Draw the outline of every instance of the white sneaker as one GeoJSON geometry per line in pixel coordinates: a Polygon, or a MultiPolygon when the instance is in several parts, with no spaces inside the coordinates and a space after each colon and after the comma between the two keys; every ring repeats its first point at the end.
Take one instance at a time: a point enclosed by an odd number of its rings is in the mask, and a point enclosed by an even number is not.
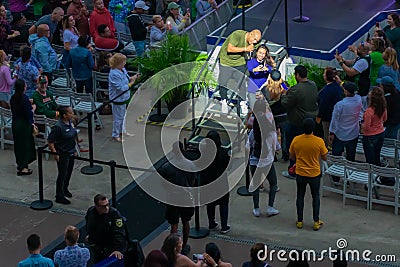
{"type": "Polygon", "coordinates": [[[261,213],[260,215],[260,209],[259,208],[255,208],[254,210],[253,208],[253,215],[256,217],[260,217],[261,213]]]}
{"type": "Polygon", "coordinates": [[[268,206],[267,209],[267,215],[268,217],[276,215],[280,213],[279,210],[275,209],[274,207],[268,206]]]}

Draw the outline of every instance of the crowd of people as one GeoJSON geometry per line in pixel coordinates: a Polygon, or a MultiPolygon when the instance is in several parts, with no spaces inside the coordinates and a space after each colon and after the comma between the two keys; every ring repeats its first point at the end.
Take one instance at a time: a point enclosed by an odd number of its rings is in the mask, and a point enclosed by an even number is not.
{"type": "MultiPolygon", "coordinates": [[[[296,227],[303,228],[303,212],[306,187],[310,186],[313,202],[313,230],[319,230],[324,222],[319,218],[321,173],[320,159],[325,160],[330,149],[333,155],[342,155],[345,149],[347,159],[354,162],[357,142],[361,132],[366,163],[380,165],[380,154],[384,138],[397,138],[400,127],[400,115],[395,106],[400,99],[399,86],[400,19],[396,13],[390,13],[387,18],[388,26],[382,29],[377,26],[371,39],[349,48],[355,55],[354,59],[345,59],[338,52],[335,57],[346,76],[342,81],[333,67],[327,67],[323,73],[327,85],[320,89],[308,77],[307,69],[302,64],[295,67],[294,74],[297,84],[289,88],[278,74],[274,72],[276,66],[266,46],[258,45],[262,36],[259,30],[233,32],[222,45],[219,57],[219,88],[222,101],[228,101],[227,87],[229,79],[239,80],[237,76],[231,74],[233,68],[240,72],[250,71],[251,84],[248,88],[248,97],[252,120],[246,147],[249,152],[249,163],[253,182],[249,189],[253,197],[253,216],[260,217],[259,191],[263,189],[264,180],[269,181],[269,195],[266,212],[268,217],[280,214],[275,205],[276,193],[279,189],[272,155],[278,147],[277,138],[272,142],[262,134],[276,124],[280,128],[282,156],[284,160],[289,160],[288,170],[283,176],[296,179],[297,191],[296,203],[297,211],[296,227]],[[283,109],[287,119],[281,123],[274,122],[272,117],[281,114],[283,109]],[[313,134],[318,123],[323,128],[321,138],[313,134]],[[255,56],[246,62],[245,54],[255,50],[255,56]]],[[[94,10],[89,10],[82,1],[74,0],[68,4],[53,4],[48,14],[44,14],[45,6],[48,10],[50,3],[44,6],[42,12],[35,12],[37,22],[28,29],[22,27],[22,18],[26,11],[11,7],[13,22],[9,22],[5,7],[0,5],[0,73],[0,100],[9,102],[13,116],[12,125],[17,171],[17,175],[30,175],[33,171],[28,167],[36,158],[33,134],[38,130],[33,119],[33,114],[42,114],[59,120],[52,128],[48,141],[50,150],[56,153],[58,172],[56,184],[56,203],[70,204],[71,193],[68,189],[74,163],[73,157],[76,153],[76,144],[79,140],[74,124],[74,113],[71,107],[57,106],[47,87],[53,80],[53,72],[60,67],[71,68],[75,79],[77,92],[93,93],[92,74],[93,69],[109,73],[109,97],[112,101],[113,120],[112,141],[122,142],[122,137],[132,135],[126,132],[124,121],[126,106],[132,96],[129,90],[136,82],[138,75],[129,77],[125,69],[126,56],[118,52],[123,49],[123,43],[117,39],[117,33],[131,34],[138,56],[145,55],[145,39],[149,30],[151,45],[164,39],[167,32],[177,33],[190,25],[192,18],[190,10],[174,1],[164,4],[165,22],[161,15],[155,14],[150,25],[145,23],[141,15],[155,6],[142,1],[127,2],[94,0],[94,10]],[[13,53],[12,41],[21,36],[25,36],[27,45],[21,48],[18,60],[11,71],[8,55],[13,53]],[[61,37],[64,50],[61,62],[52,44],[60,42],[61,37]],[[99,59],[95,61],[92,54],[93,48],[101,51],[99,59]]],[[[124,218],[118,211],[109,207],[108,199],[103,195],[97,195],[94,200],[94,207],[88,210],[86,217],[88,234],[87,241],[91,247],[96,262],[111,255],[122,258],[127,246],[124,218]],[[104,238],[103,233],[110,230],[114,235],[104,238]],[[110,245],[108,241],[113,239],[118,235],[120,239],[110,245]]],[[[168,206],[166,216],[171,226],[171,234],[166,239],[160,252],[153,252],[156,258],[166,258],[167,266],[231,266],[221,260],[219,248],[214,244],[207,244],[203,260],[196,263],[185,256],[190,250],[187,243],[190,220],[194,212],[192,208],[168,206]],[[177,235],[179,219],[183,221],[183,233],[182,238],[177,235]]],[[[207,136],[218,148],[218,157],[211,166],[200,174],[209,183],[221,176],[229,159],[228,153],[222,149],[219,133],[210,132],[207,136]]],[[[219,205],[221,221],[220,233],[225,234],[232,230],[228,222],[229,197],[228,193],[207,206],[209,229],[214,230],[220,226],[215,220],[215,207],[219,205]]],[[[217,2],[198,0],[198,18],[217,6],[217,2]]],[[[36,234],[28,237],[28,249],[34,255],[40,254],[40,239],[36,234]]],[[[65,235],[67,246],[76,247],[76,229],[67,226],[65,235]]],[[[170,166],[165,170],[165,178],[173,181],[181,175],[180,171],[170,166]]],[[[182,186],[194,186],[194,178],[187,174],[182,186]]],[[[60,251],[53,260],[60,266],[65,258],[60,251]]],[[[182,144],[174,144],[174,150],[183,152],[182,144]]],[[[87,259],[87,251],[81,250],[82,255],[87,259]]]]}

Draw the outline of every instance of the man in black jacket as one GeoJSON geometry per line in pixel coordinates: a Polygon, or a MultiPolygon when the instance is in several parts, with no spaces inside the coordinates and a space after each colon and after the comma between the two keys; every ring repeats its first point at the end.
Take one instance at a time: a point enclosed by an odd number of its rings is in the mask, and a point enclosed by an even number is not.
{"type": "Polygon", "coordinates": [[[139,58],[140,57],[142,56],[145,50],[145,41],[147,33],[147,28],[148,24],[144,22],[141,16],[144,12],[144,11],[149,9],[149,8],[145,3],[144,1],[138,1],[135,3],[135,7],[131,15],[127,16],[128,23],[130,30],[133,42],[135,46],[136,54],[139,58]]]}
{"type": "Polygon", "coordinates": [[[92,250],[95,264],[96,263],[108,257],[113,256],[119,259],[123,259],[123,254],[126,250],[127,246],[127,241],[123,217],[117,209],[109,206],[109,202],[106,196],[102,194],[97,194],[94,198],[94,202],[95,206],[89,208],[85,217],[87,234],[86,238],[92,250]]]}

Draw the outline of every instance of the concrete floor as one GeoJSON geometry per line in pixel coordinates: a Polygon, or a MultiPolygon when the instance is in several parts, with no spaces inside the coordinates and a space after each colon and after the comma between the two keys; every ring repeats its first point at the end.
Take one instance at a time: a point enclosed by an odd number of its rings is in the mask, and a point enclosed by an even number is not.
{"type": "MultiPolygon", "coordinates": [[[[400,216],[394,216],[393,209],[376,205],[372,211],[367,211],[363,202],[349,201],[347,205],[343,205],[340,196],[332,193],[322,198],[321,207],[321,218],[326,223],[319,232],[312,231],[311,201],[309,194],[306,198],[304,228],[299,231],[295,226],[296,217],[295,208],[295,181],[279,176],[278,181],[280,190],[277,194],[275,206],[281,213],[277,216],[268,218],[264,215],[259,218],[252,217],[252,198],[236,195],[236,188],[231,192],[229,222],[233,230],[224,236],[214,233],[206,239],[190,240],[194,253],[201,252],[206,242],[212,241],[220,245],[226,261],[231,261],[234,266],[240,266],[243,261],[247,259],[250,247],[255,241],[264,242],[275,248],[285,248],[314,249],[318,251],[329,248],[336,249],[336,241],[340,238],[345,238],[348,243],[347,249],[372,250],[373,254],[394,254],[397,258],[397,264],[400,264],[400,249],[398,243],[400,233],[398,229],[400,216]]],[[[1,266],[15,266],[17,262],[27,256],[25,241],[29,234],[35,232],[43,236],[43,247],[61,235],[66,224],[76,224],[83,219],[84,213],[92,203],[92,199],[95,194],[102,192],[110,196],[110,171],[106,166],[101,174],[93,176],[82,175],[79,169],[88,164],[77,161],[71,182],[70,190],[74,196],[71,205],[66,206],[54,203],[53,209],[46,211],[32,211],[26,206],[38,198],[37,161],[30,166],[34,171],[34,175],[17,177],[12,146],[8,146],[0,154],[0,189],[1,203],[0,250],[1,266]]],[[[131,119],[131,126],[128,130],[136,133],[135,137],[127,137],[124,149],[129,155],[128,161],[137,167],[150,168],[141,148],[144,140],[148,145],[147,152],[153,159],[162,154],[157,135],[162,127],[156,126],[148,126],[145,137],[139,134],[144,125],[131,119]]],[[[113,159],[120,164],[126,164],[121,144],[110,141],[112,116],[101,116],[106,127],[94,134],[94,154],[96,159],[108,161],[113,159]]],[[[56,166],[54,160],[44,160],[44,197],[53,201],[55,190],[56,166]]],[[[127,170],[117,170],[117,190],[119,191],[132,181],[132,177],[127,170]]],[[[175,128],[164,127],[167,143],[171,144],[179,130],[175,128]]],[[[145,251],[160,247],[166,232],[145,247],[145,251]]],[[[200,207],[200,224],[206,226],[206,216],[205,207],[200,207]]],[[[279,173],[286,168],[287,163],[279,162],[275,165],[279,173]]],[[[267,193],[261,193],[261,203],[266,203],[268,197],[267,193]]],[[[86,130],[82,128],[81,137],[87,141],[86,130]]],[[[330,266],[330,264],[314,263],[310,266],[330,266]]],[[[284,266],[285,264],[273,261],[275,266],[284,266]]],[[[134,178],[142,173],[134,171],[134,178]]],[[[238,186],[245,184],[243,178],[238,186]]],[[[265,205],[260,205],[265,212],[265,205]]]]}

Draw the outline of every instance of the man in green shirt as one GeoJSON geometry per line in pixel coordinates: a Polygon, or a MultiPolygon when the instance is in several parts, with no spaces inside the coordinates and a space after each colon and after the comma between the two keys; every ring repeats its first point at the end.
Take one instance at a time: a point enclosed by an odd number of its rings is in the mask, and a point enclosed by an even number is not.
{"type": "Polygon", "coordinates": [[[58,117],[57,105],[54,99],[54,97],[52,93],[47,90],[48,82],[47,78],[45,75],[41,75],[38,79],[38,87],[36,91],[32,94],[33,103],[34,105],[35,103],[36,107],[35,113],[39,115],[44,115],[48,118],[52,118],[53,119],[58,117]]]}
{"type": "MultiPolygon", "coordinates": [[[[226,87],[230,79],[234,79],[238,83],[240,82],[241,76],[235,75],[231,68],[233,68],[243,73],[246,71],[246,66],[245,53],[250,52],[254,50],[254,46],[261,40],[261,30],[255,29],[250,32],[247,32],[243,30],[237,30],[231,33],[225,41],[221,48],[219,55],[219,62],[220,60],[219,69],[219,88],[222,99],[227,99],[227,89],[226,87]]],[[[230,88],[236,90],[239,88],[230,88]]]]}

